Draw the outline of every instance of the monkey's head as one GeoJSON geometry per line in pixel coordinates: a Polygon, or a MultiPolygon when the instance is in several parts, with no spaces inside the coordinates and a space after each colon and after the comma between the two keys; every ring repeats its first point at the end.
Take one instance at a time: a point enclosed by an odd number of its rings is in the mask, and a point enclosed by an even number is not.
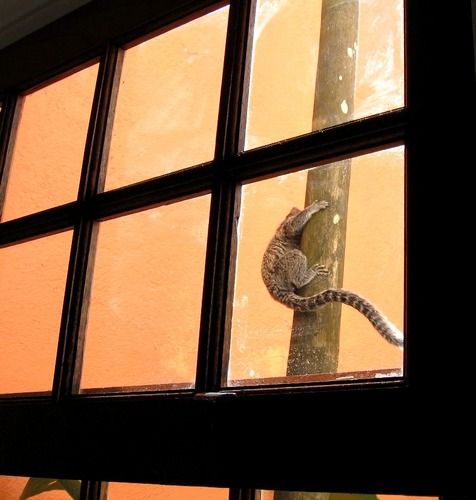
{"type": "Polygon", "coordinates": [[[293,207],[290,211],[286,217],[286,221],[287,220],[296,216],[302,211],[296,207],[293,207]]]}

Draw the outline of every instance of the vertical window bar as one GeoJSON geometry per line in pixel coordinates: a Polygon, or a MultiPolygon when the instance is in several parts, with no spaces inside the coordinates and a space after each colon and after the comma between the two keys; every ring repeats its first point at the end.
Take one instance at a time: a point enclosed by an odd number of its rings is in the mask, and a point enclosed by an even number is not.
{"type": "Polygon", "coordinates": [[[230,8],[218,123],[215,155],[218,165],[212,194],[206,264],[201,321],[201,331],[197,366],[196,389],[198,393],[219,389],[221,378],[224,338],[223,332],[229,306],[227,299],[229,284],[233,277],[229,272],[236,252],[236,215],[239,211],[239,192],[233,179],[226,179],[227,173],[221,169],[224,163],[239,152],[244,140],[244,112],[247,108],[246,100],[248,95],[252,26],[254,22],[255,0],[230,1],[230,8]]]}
{"type": "Polygon", "coordinates": [[[116,103],[119,86],[120,74],[123,58],[123,50],[109,44],[99,70],[97,87],[92,108],[91,120],[86,145],[78,196],[79,201],[84,201],[98,192],[102,192],[104,187],[106,163],[113,125],[113,121],[110,117],[116,103]]]}
{"type": "Polygon", "coordinates": [[[229,263],[232,257],[227,258],[227,252],[232,245],[232,227],[235,211],[239,210],[239,198],[235,194],[235,185],[232,181],[226,182],[223,178],[220,182],[216,180],[212,194],[208,239],[202,309],[200,335],[197,366],[196,387],[198,393],[219,390],[221,375],[222,353],[224,345],[223,331],[228,307],[226,297],[228,293],[228,284],[230,280],[229,269],[229,263]]]}
{"type": "Polygon", "coordinates": [[[105,177],[103,160],[107,155],[105,150],[108,146],[111,126],[110,111],[114,105],[117,94],[117,84],[121,58],[121,52],[117,47],[109,46],[105,52],[100,65],[87,140],[78,195],[78,219],[74,232],[66,288],[53,386],[53,399],[58,401],[78,392],[80,379],[84,344],[85,326],[97,234],[97,224],[81,211],[81,206],[102,189],[105,177]]]}
{"type": "Polygon", "coordinates": [[[82,480],[81,483],[80,497],[79,500],[107,500],[108,482],[93,481],[87,480],[82,480]]]}
{"type": "Polygon", "coordinates": [[[258,490],[252,489],[245,489],[231,488],[230,491],[229,500],[256,500],[261,497],[256,495],[259,494],[258,490]]]}
{"type": "Polygon", "coordinates": [[[14,134],[18,123],[23,99],[10,95],[3,100],[2,106],[2,110],[0,114],[0,220],[5,197],[12,150],[14,141],[10,139],[14,134]]]}
{"type": "Polygon", "coordinates": [[[230,10],[227,35],[226,53],[221,93],[221,99],[217,130],[216,153],[216,159],[223,159],[236,154],[243,150],[245,135],[247,104],[249,94],[253,29],[255,20],[256,0],[249,0],[239,1],[233,0],[230,4],[230,10]]]}

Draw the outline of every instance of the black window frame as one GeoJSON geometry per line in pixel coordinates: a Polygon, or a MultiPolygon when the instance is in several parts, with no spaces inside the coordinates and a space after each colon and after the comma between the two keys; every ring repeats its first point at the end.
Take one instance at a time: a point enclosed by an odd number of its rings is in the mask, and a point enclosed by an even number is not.
{"type": "Polygon", "coordinates": [[[67,281],[65,306],[52,396],[24,395],[0,399],[0,474],[83,479],[88,486],[88,498],[100,498],[99,480],[230,487],[235,497],[246,497],[252,489],[366,492],[444,496],[472,495],[471,468],[463,450],[471,445],[474,412],[469,405],[471,386],[471,354],[461,344],[460,333],[468,330],[463,317],[454,314],[457,303],[450,303],[445,311],[432,301],[443,302],[449,297],[431,297],[445,282],[451,245],[446,246],[451,223],[442,222],[440,211],[450,210],[461,182],[437,172],[460,158],[475,158],[471,146],[472,126],[465,125],[469,108],[474,110],[474,59],[470,1],[460,1],[448,9],[429,0],[405,0],[406,74],[406,104],[404,108],[244,152],[241,141],[243,83],[248,71],[246,55],[250,49],[248,29],[253,7],[252,0],[231,0],[229,25],[215,159],[200,166],[199,185],[193,168],[97,195],[103,140],[108,131],[107,106],[115,89],[114,69],[123,47],[139,38],[177,26],[228,2],[210,1],[96,0],[0,51],[0,99],[1,103],[0,158],[3,165],[9,154],[8,140],[15,121],[15,105],[21,94],[99,58],[101,87],[96,92],[78,201],[67,205],[0,224],[0,247],[74,226],[72,262],[67,281]],[[235,240],[235,216],[241,182],[403,143],[406,151],[406,373],[405,380],[220,391],[223,344],[235,240]],[[185,198],[200,192],[212,192],[205,282],[196,389],[172,393],[78,394],[81,304],[88,268],[87,255],[95,221],[125,211],[185,198]],[[445,96],[465,96],[465,106],[444,105],[445,96]]]}

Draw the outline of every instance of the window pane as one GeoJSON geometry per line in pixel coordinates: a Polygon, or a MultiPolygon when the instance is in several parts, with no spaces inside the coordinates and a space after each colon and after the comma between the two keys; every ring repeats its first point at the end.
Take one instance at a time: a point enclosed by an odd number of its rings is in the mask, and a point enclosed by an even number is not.
{"type": "Polygon", "coordinates": [[[403,364],[402,350],[383,339],[363,314],[348,305],[331,304],[318,308],[316,313],[297,313],[272,298],[261,279],[261,266],[264,252],[278,226],[293,206],[302,208],[317,199],[329,201],[329,206],[313,216],[301,243],[311,265],[318,263],[327,266],[328,274],[315,277],[308,288],[298,289],[298,295],[311,295],[330,287],[347,289],[357,293],[374,303],[401,331],[403,327],[404,213],[404,149],[399,147],[304,171],[284,175],[244,186],[242,209],[239,228],[239,242],[232,328],[228,386],[293,382],[285,376],[298,375],[298,381],[311,380],[335,380],[335,372],[350,379],[401,375],[403,364]],[[309,202],[305,201],[306,189],[309,202]]]}
{"type": "Polygon", "coordinates": [[[209,195],[123,217],[101,223],[96,258],[87,331],[82,388],[93,388],[171,384],[173,388],[194,387],[195,376],[209,211],[209,195]]]}
{"type": "Polygon", "coordinates": [[[125,51],[106,177],[106,190],[153,177],[213,159],[214,153],[228,11],[227,6],[125,51]]]}
{"type": "Polygon", "coordinates": [[[71,241],[71,232],[63,233],[0,249],[0,393],[51,391],[56,356],[58,337],[71,241]]]}
{"type": "Polygon", "coordinates": [[[5,476],[0,476],[0,498],[6,500],[15,500],[20,498],[23,493],[24,498],[39,498],[42,500],[71,500],[71,498],[79,498],[81,483],[79,480],[58,480],[54,479],[5,476]],[[67,493],[69,490],[72,494],[67,493]],[[67,492],[65,487],[69,489],[67,492]]]}
{"type": "Polygon", "coordinates": [[[403,45],[403,0],[374,0],[363,2],[354,1],[316,0],[307,1],[283,0],[278,1],[258,0],[253,53],[252,74],[245,149],[253,148],[341,123],[398,108],[404,105],[403,45]]]}
{"type": "Polygon", "coordinates": [[[97,65],[93,65],[25,97],[13,152],[2,220],[8,220],[75,200],[77,195],[86,137],[97,74],[97,65]]]}
{"type": "Polygon", "coordinates": [[[191,487],[162,485],[118,483],[109,483],[107,500],[122,500],[126,498],[129,500],[185,500],[201,500],[205,499],[210,500],[228,500],[229,496],[229,490],[223,488],[191,487]]]}
{"type": "Polygon", "coordinates": [[[336,493],[301,492],[282,491],[256,490],[254,499],[257,500],[438,500],[439,497],[421,496],[393,495],[371,494],[336,493]]]}

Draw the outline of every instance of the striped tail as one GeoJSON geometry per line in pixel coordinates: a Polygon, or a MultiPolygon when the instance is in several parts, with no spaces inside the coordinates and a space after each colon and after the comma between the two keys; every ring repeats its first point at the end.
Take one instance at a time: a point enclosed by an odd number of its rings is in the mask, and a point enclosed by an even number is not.
{"type": "Polygon", "coordinates": [[[404,337],[402,332],[394,325],[370,302],[357,294],[347,290],[341,289],[327,289],[312,296],[304,297],[291,292],[281,292],[280,297],[276,297],[280,302],[296,311],[305,312],[310,312],[328,303],[337,302],[349,305],[357,310],[364,315],[385,340],[403,350],[404,337]]]}

